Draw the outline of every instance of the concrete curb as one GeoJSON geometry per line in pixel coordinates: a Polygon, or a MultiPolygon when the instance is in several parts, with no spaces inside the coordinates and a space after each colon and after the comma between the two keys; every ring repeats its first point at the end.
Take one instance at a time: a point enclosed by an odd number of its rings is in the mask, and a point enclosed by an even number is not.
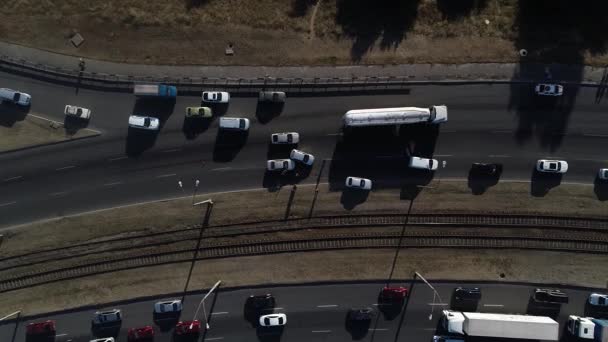
{"type": "Polygon", "coordinates": [[[95,133],[91,135],[84,136],[71,139],[67,140],[53,142],[33,145],[22,147],[15,149],[4,151],[0,151],[0,155],[5,155],[11,153],[23,151],[42,147],[55,145],[72,142],[96,137],[97,137],[103,134],[99,131],[95,131],[95,133]]]}

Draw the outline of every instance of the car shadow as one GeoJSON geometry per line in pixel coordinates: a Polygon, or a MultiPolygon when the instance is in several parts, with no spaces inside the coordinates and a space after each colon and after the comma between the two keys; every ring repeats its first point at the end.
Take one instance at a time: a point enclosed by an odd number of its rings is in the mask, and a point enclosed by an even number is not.
{"type": "Polygon", "coordinates": [[[269,141],[267,151],[267,159],[290,159],[290,153],[292,149],[297,149],[298,144],[273,144],[269,141]]]}
{"type": "Polygon", "coordinates": [[[280,115],[284,108],[284,103],[266,102],[257,102],[256,111],[256,117],[259,123],[266,124],[272,120],[276,117],[280,115]]]}
{"type": "Polygon", "coordinates": [[[212,112],[213,117],[220,117],[226,114],[228,110],[229,106],[229,103],[207,103],[201,102],[201,106],[210,108],[212,112]]]}
{"type": "Polygon", "coordinates": [[[477,174],[472,167],[469,171],[467,180],[468,186],[471,190],[472,194],[477,195],[481,195],[487,191],[487,189],[498,184],[500,177],[502,173],[502,165],[499,165],[498,172],[494,175],[489,175],[477,174]]]}
{"type": "Polygon", "coordinates": [[[248,132],[224,130],[220,129],[217,134],[213,151],[213,162],[228,162],[233,160],[246,143],[248,138],[248,132]]]}
{"type": "Polygon", "coordinates": [[[538,316],[545,316],[550,317],[555,319],[559,316],[561,309],[561,304],[545,303],[541,303],[537,302],[532,298],[530,297],[527,305],[526,314],[538,316]]]}
{"type": "Polygon", "coordinates": [[[26,117],[31,107],[25,107],[13,104],[6,102],[0,102],[0,126],[8,127],[12,127],[16,122],[25,120],[26,117]]]}
{"type": "Polygon", "coordinates": [[[91,330],[92,334],[96,337],[102,338],[103,337],[115,337],[115,338],[119,335],[121,328],[122,324],[114,324],[116,325],[99,326],[91,325],[91,330]]]}
{"type": "Polygon", "coordinates": [[[200,118],[184,117],[184,119],[182,127],[182,131],[188,140],[192,140],[209,129],[213,121],[213,118],[200,118]]]}
{"type": "Polygon", "coordinates": [[[367,334],[371,325],[371,320],[367,320],[363,322],[353,322],[349,319],[347,314],[345,321],[345,329],[351,336],[352,340],[360,340],[364,338],[367,334]]]}
{"type": "Polygon", "coordinates": [[[594,181],[594,192],[599,201],[607,201],[608,199],[608,181],[604,180],[601,180],[596,174],[596,177],[594,181]]]}
{"type": "Polygon", "coordinates": [[[161,332],[167,332],[174,328],[178,322],[179,320],[179,314],[175,315],[176,314],[167,314],[163,315],[157,314],[153,314],[153,321],[158,327],[161,332]]]}
{"type": "Polygon", "coordinates": [[[64,119],[64,129],[66,134],[71,136],[76,134],[80,129],[84,129],[88,126],[89,120],[88,120],[66,115],[64,119]]]}
{"type": "Polygon", "coordinates": [[[369,195],[370,191],[366,190],[359,189],[355,189],[344,187],[340,200],[340,202],[345,210],[353,210],[356,206],[361,204],[365,202],[369,195]]]}
{"type": "Polygon", "coordinates": [[[144,98],[137,98],[132,112],[134,115],[155,117],[159,119],[160,126],[159,130],[162,128],[168,119],[172,114],[176,103],[174,99],[144,98]]]}
{"type": "Polygon", "coordinates": [[[292,171],[280,172],[282,171],[270,171],[266,170],[264,174],[262,185],[265,188],[270,192],[274,192],[279,191],[282,187],[290,185],[294,185],[299,183],[310,175],[311,169],[310,167],[300,166],[296,164],[296,168],[292,171]]]}
{"type": "Polygon", "coordinates": [[[457,300],[455,294],[456,293],[452,293],[450,301],[450,309],[457,311],[470,312],[477,312],[477,309],[479,302],[478,300],[457,300]]]}
{"type": "Polygon", "coordinates": [[[284,326],[272,327],[263,327],[258,325],[256,329],[256,335],[259,341],[264,342],[276,342],[280,341],[284,330],[284,326]]]}
{"type": "Polygon", "coordinates": [[[546,196],[551,189],[560,185],[562,178],[562,174],[557,174],[543,173],[538,171],[534,168],[531,179],[530,188],[530,192],[532,196],[537,197],[542,197],[546,196]]]}
{"type": "Polygon", "coordinates": [[[126,142],[126,146],[125,151],[127,156],[131,158],[136,158],[140,156],[147,150],[153,147],[156,141],[158,135],[158,131],[154,131],[150,130],[140,129],[129,127],[126,142]]]}

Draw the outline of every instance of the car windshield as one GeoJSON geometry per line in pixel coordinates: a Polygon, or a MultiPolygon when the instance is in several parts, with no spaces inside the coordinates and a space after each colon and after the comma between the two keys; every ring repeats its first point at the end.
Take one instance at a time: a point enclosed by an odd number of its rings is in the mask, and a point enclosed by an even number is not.
{"type": "Polygon", "coordinates": [[[549,169],[556,170],[558,169],[558,163],[552,162],[553,163],[549,163],[549,169]]]}
{"type": "Polygon", "coordinates": [[[17,102],[20,100],[20,93],[15,93],[13,99],[16,103],[17,102]]]}
{"type": "Polygon", "coordinates": [[[245,125],[245,121],[246,120],[242,119],[240,120],[239,121],[239,126],[241,129],[245,129],[246,123],[245,125]]]}
{"type": "Polygon", "coordinates": [[[222,94],[220,93],[216,93],[215,96],[215,100],[217,101],[221,101],[222,99],[222,94]]]}
{"type": "Polygon", "coordinates": [[[307,156],[306,154],[304,155],[302,160],[305,162],[308,162],[310,158],[308,154],[307,156]]]}
{"type": "Polygon", "coordinates": [[[151,119],[149,118],[145,118],[144,121],[144,126],[149,127],[151,124],[151,119]]]}
{"type": "Polygon", "coordinates": [[[364,187],[366,183],[365,180],[361,180],[360,182],[360,186],[363,187],[364,187]]]}

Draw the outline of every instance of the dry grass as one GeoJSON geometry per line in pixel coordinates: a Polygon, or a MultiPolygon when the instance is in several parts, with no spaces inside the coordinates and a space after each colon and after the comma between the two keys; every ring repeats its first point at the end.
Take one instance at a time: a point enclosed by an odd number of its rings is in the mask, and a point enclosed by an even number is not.
{"type": "Polygon", "coordinates": [[[55,123],[29,115],[19,121],[15,121],[5,125],[0,124],[0,152],[3,152],[31,146],[41,145],[69,140],[98,134],[97,132],[87,129],[81,129],[75,134],[68,134],[60,123],[55,123]]]}
{"type": "Polygon", "coordinates": [[[518,62],[517,52],[522,46],[531,50],[528,59],[596,64],[608,63],[605,39],[593,32],[603,32],[605,5],[580,6],[563,2],[546,9],[546,16],[537,15],[542,6],[524,5],[515,0],[471,0],[456,2],[447,0],[379,1],[370,7],[369,2],[346,0],[323,0],[314,21],[316,39],[310,40],[309,30],[314,0],[174,0],[158,1],[136,0],[107,0],[102,2],[91,0],[19,0],[0,8],[0,38],[6,40],[66,53],[117,61],[176,64],[296,65],[301,64],[402,63],[518,62]],[[76,31],[82,33],[87,42],[79,49],[70,46],[66,38],[76,31]],[[230,57],[222,55],[227,42],[234,42],[237,55],[230,57]]]}

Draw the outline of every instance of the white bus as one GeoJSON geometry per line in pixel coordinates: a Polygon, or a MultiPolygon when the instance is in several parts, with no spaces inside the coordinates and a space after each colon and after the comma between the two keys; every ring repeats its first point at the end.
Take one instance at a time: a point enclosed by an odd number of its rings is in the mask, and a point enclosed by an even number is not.
{"type": "Polygon", "coordinates": [[[366,109],[351,110],[346,113],[343,118],[344,127],[382,126],[421,123],[428,123],[437,124],[447,121],[447,106],[441,105],[439,106],[433,106],[429,108],[409,107],[388,108],[366,109]]]}

